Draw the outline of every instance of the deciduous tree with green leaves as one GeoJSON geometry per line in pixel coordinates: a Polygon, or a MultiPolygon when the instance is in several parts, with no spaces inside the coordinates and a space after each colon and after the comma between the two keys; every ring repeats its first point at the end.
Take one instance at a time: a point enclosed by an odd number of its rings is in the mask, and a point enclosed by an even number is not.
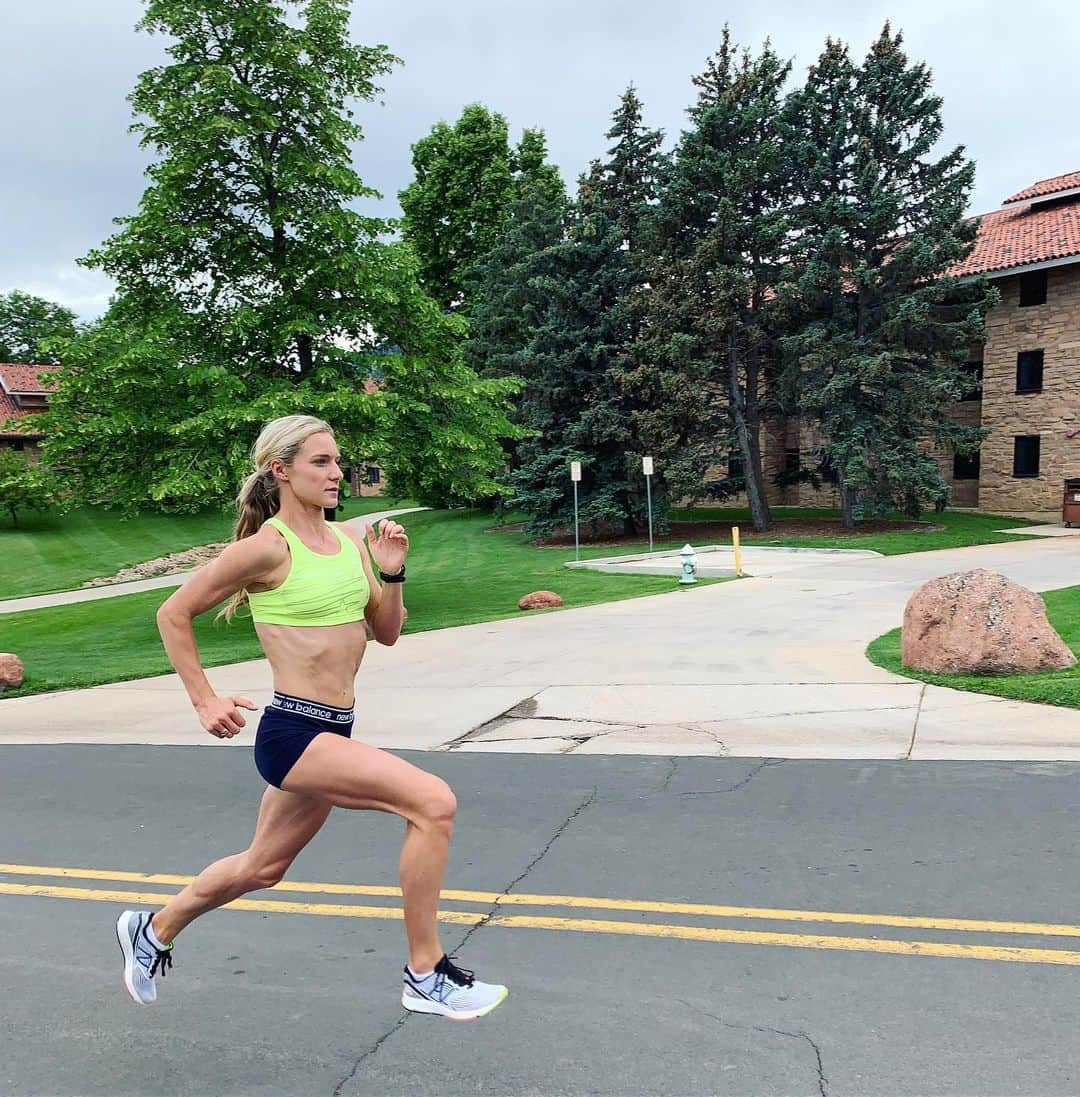
{"type": "Polygon", "coordinates": [[[18,510],[43,509],[52,502],[54,484],[45,469],[29,462],[24,454],[16,452],[7,446],[0,444],[0,509],[6,510],[10,514],[13,525],[18,526],[18,510]]]}
{"type": "Polygon", "coordinates": [[[935,156],[942,132],[941,99],[931,91],[931,73],[923,63],[911,63],[902,49],[902,36],[886,25],[861,65],[854,64],[845,45],[830,40],[791,105],[785,146],[797,170],[796,247],[781,296],[795,303],[793,331],[785,340],[789,364],[788,387],[795,393],[802,415],[818,434],[818,467],[840,485],[845,524],[896,506],[916,516],[929,501],[943,501],[948,491],[926,443],[931,440],[964,453],[975,449],[984,432],[952,422],[948,412],[968,384],[961,365],[984,339],[986,313],[997,296],[982,278],[961,282],[947,273],[974,247],[978,223],[963,218],[974,180],[974,165],[959,147],[935,156]]]}
{"type": "MultiPolygon", "coordinates": [[[[396,61],[385,47],[356,45],[348,38],[348,0],[253,0],[240,6],[233,0],[148,0],[140,29],[170,36],[169,63],[141,74],[131,99],[143,145],[156,154],[137,214],[119,219],[120,230],[85,260],[116,279],[117,301],[96,331],[67,348],[59,392],[45,425],[47,460],[76,478],[81,497],[134,507],[151,500],[168,507],[191,508],[230,495],[260,422],[280,414],[310,411],[333,422],[346,455],[396,461],[398,470],[426,468],[425,490],[437,491],[435,470],[454,470],[444,489],[455,500],[491,491],[506,387],[480,381],[460,359],[460,335],[436,307],[427,307],[408,248],[379,239],[391,226],[351,207],[374,194],[353,168],[351,146],[362,136],[350,106],[378,94],[377,82],[396,61]],[[401,350],[377,395],[363,392],[375,349],[389,344],[401,350]],[[438,408],[444,430],[418,434],[404,428],[407,409],[438,408]],[[452,397],[463,385],[472,395],[464,410],[452,397]]],[[[412,489],[403,472],[394,489],[412,489]]]]}
{"type": "Polygon", "coordinates": [[[59,361],[49,340],[70,338],[76,335],[79,327],[76,314],[68,308],[42,298],[16,290],[0,295],[0,363],[55,364],[59,361]]]}
{"type": "Polygon", "coordinates": [[[468,310],[467,285],[471,268],[494,247],[514,201],[524,195],[526,187],[539,187],[555,198],[566,193],[557,168],[547,162],[546,142],[542,131],[526,129],[517,148],[510,147],[507,120],[480,104],[470,104],[453,126],[441,121],[412,148],[415,179],[398,195],[403,211],[402,232],[419,257],[421,283],[446,310],[468,310]]]}

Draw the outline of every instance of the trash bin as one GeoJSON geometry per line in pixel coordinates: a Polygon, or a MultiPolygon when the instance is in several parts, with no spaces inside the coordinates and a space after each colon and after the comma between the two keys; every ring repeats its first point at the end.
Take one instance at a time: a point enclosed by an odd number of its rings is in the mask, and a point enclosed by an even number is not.
{"type": "Polygon", "coordinates": [[[1065,483],[1062,518],[1066,527],[1071,527],[1074,522],[1080,524],[1080,477],[1066,479],[1065,483]]]}

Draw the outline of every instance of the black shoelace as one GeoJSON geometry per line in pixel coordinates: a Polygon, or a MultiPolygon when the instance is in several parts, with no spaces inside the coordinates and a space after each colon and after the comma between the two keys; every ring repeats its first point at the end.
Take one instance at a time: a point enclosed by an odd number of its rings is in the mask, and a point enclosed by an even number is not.
{"type": "Polygon", "coordinates": [[[149,970],[151,978],[157,973],[164,977],[168,969],[172,967],[173,963],[172,956],[172,949],[156,952],[155,958],[149,970]]]}
{"type": "Polygon", "coordinates": [[[434,969],[437,975],[442,976],[444,980],[449,979],[460,986],[471,987],[475,980],[473,972],[459,967],[452,963],[452,958],[445,954],[434,969]]]}
{"type": "Polygon", "coordinates": [[[164,949],[158,949],[152,945],[149,939],[144,933],[147,945],[154,951],[155,955],[154,959],[149,969],[149,975],[152,979],[155,974],[165,975],[167,970],[172,967],[173,963],[172,956],[172,948],[164,949]]]}

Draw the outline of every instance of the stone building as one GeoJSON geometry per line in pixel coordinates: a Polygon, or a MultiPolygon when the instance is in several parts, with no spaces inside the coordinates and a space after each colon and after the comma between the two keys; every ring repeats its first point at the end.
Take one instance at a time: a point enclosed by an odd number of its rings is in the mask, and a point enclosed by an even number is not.
{"type": "MultiPolygon", "coordinates": [[[[973,351],[968,367],[972,382],[968,398],[953,407],[956,420],[990,430],[974,458],[937,453],[953,506],[995,513],[1060,513],[1065,477],[1080,477],[1080,171],[1040,181],[1005,200],[1001,208],[982,215],[979,234],[971,255],[955,271],[959,276],[985,274],[1000,293],[1000,302],[988,313],[985,345],[973,351]]],[[[781,506],[839,507],[839,493],[827,485],[818,490],[806,483],[779,486],[772,481],[778,470],[796,468],[815,443],[811,425],[783,419],[764,424],[761,440],[769,503],[781,506]]],[[[745,494],[731,502],[745,506],[745,494]]]]}
{"type": "Polygon", "coordinates": [[[976,248],[955,273],[987,275],[1002,296],[987,318],[987,341],[970,365],[973,381],[971,398],[956,409],[965,419],[990,431],[976,459],[945,458],[955,504],[997,513],[1060,512],[1065,477],[1080,477],[1080,171],[1037,182],[1007,199],[1001,209],[983,215],[976,248]]]}

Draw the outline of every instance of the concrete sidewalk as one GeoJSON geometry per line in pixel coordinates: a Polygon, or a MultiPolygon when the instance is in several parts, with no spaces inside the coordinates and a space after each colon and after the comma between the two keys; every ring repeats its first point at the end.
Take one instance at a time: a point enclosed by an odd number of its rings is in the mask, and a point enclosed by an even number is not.
{"type": "MultiPolygon", "coordinates": [[[[870,664],[863,653],[869,640],[898,625],[907,596],[926,578],[978,566],[996,570],[1034,590],[1074,585],[1080,575],[1080,540],[1049,539],[853,561],[839,558],[779,574],[579,609],[404,636],[392,650],[371,645],[358,681],[358,737],[383,747],[450,751],[691,755],[807,758],[1080,759],[1080,711],[957,692],[903,679],[870,664]]],[[[253,727],[225,745],[202,732],[176,676],[0,701],[0,743],[86,742],[202,744],[212,748],[251,747],[253,727]]],[[[244,694],[262,706],[270,699],[271,678],[264,660],[211,669],[208,676],[221,693],[244,694]]]]}
{"type": "MultiPolygon", "coordinates": [[[[764,577],[822,564],[883,557],[881,553],[868,550],[792,548],[754,546],[741,548],[743,575],[749,577],[764,577]]],[[[568,562],[565,566],[570,569],[584,569],[613,574],[639,574],[680,576],[682,568],[681,549],[670,550],[568,562]]],[[[694,546],[696,577],[732,578],[737,575],[733,547],[729,545],[708,545],[700,547],[694,546]]]]}

